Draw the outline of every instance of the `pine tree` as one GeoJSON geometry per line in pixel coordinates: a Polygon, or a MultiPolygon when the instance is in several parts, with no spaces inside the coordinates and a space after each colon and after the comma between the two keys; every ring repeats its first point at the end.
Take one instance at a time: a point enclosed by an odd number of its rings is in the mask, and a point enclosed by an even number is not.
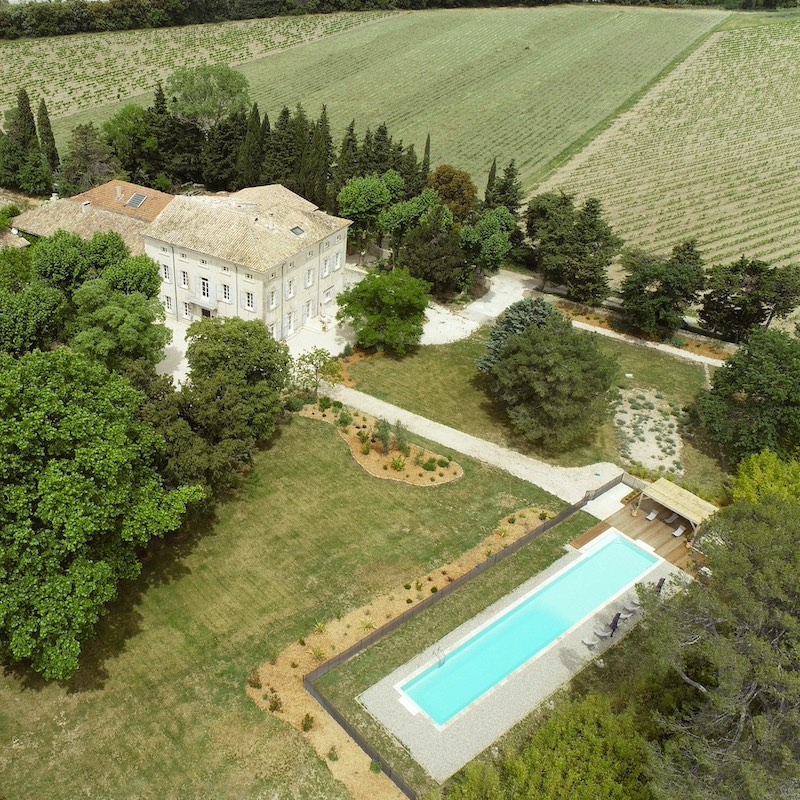
{"type": "Polygon", "coordinates": [[[19,177],[19,187],[28,194],[40,196],[49,195],[53,189],[53,174],[47,159],[37,147],[31,149],[20,170],[19,177]]]}
{"type": "Polygon", "coordinates": [[[291,166],[289,179],[286,184],[291,190],[300,191],[301,175],[303,169],[303,163],[311,146],[312,126],[308,119],[302,104],[298,103],[291,119],[291,166]]]}
{"type": "Polygon", "coordinates": [[[505,168],[501,179],[497,181],[495,190],[496,194],[496,206],[505,206],[516,219],[519,214],[519,210],[522,203],[522,186],[518,176],[518,171],[513,158],[505,168]]]}
{"type": "Polygon", "coordinates": [[[257,104],[254,102],[249,115],[246,133],[238,153],[237,163],[238,185],[242,187],[255,186],[259,184],[262,172],[264,157],[262,146],[262,124],[257,104]]]}
{"type": "Polygon", "coordinates": [[[271,127],[268,115],[265,113],[262,120],[261,127],[262,166],[262,173],[264,168],[264,162],[267,152],[271,135],[271,127]]]}
{"type": "Polygon", "coordinates": [[[384,173],[393,167],[391,156],[392,154],[392,140],[385,122],[383,122],[378,127],[375,132],[373,140],[372,159],[373,159],[372,170],[380,175],[384,173]]]}
{"type": "Polygon", "coordinates": [[[405,196],[407,200],[420,194],[424,187],[420,179],[420,167],[418,158],[415,151],[413,143],[404,152],[398,170],[405,182],[405,196]]]}
{"type": "Polygon", "coordinates": [[[40,99],[37,112],[37,125],[40,147],[43,154],[47,160],[51,170],[57,170],[60,162],[46,104],[44,99],[40,99]]]}
{"type": "Polygon", "coordinates": [[[311,145],[308,149],[303,164],[303,187],[306,191],[300,193],[312,202],[319,206],[325,206],[328,201],[328,190],[330,181],[333,158],[333,147],[326,107],[323,105],[321,114],[313,129],[311,145]]]}
{"type": "Polygon", "coordinates": [[[489,173],[484,198],[484,205],[489,209],[497,207],[498,204],[497,200],[496,181],[497,161],[496,156],[492,162],[489,173]]]}

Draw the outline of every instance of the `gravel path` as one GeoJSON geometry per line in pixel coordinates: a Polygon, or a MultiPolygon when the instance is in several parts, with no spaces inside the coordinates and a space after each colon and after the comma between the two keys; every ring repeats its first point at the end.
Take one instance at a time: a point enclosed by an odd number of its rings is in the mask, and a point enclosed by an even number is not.
{"type": "Polygon", "coordinates": [[[377,417],[383,417],[392,422],[398,420],[411,432],[443,445],[448,448],[502,469],[517,477],[532,483],[571,504],[581,500],[587,491],[594,489],[612,479],[623,470],[611,463],[603,462],[577,468],[564,468],[548,464],[420,416],[369,395],[347,387],[337,385],[330,387],[330,395],[351,407],[377,417]]]}

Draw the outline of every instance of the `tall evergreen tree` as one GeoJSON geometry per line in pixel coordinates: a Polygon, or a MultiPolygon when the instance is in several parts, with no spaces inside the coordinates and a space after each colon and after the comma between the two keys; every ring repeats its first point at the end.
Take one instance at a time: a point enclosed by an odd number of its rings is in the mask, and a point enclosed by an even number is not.
{"type": "Polygon", "coordinates": [[[243,187],[259,185],[262,172],[264,157],[262,146],[262,126],[257,104],[254,102],[249,115],[246,133],[238,152],[237,164],[238,186],[243,187]]]}
{"type": "Polygon", "coordinates": [[[19,187],[28,194],[40,196],[49,195],[53,189],[53,174],[47,159],[36,146],[28,154],[20,170],[19,177],[19,187]]]}
{"type": "Polygon", "coordinates": [[[382,122],[376,129],[373,140],[373,149],[372,151],[374,171],[378,174],[383,174],[394,166],[392,163],[392,139],[388,131],[386,123],[382,122]]]}
{"type": "Polygon", "coordinates": [[[375,159],[374,158],[374,138],[370,128],[367,128],[365,132],[359,152],[359,159],[358,176],[365,176],[371,174],[377,174],[374,168],[375,159]]]}
{"type": "Polygon", "coordinates": [[[578,211],[574,232],[576,248],[568,266],[565,284],[571,297],[579,301],[594,305],[601,303],[610,293],[607,272],[612,260],[622,247],[623,242],[613,231],[611,227],[602,217],[600,201],[591,197],[585,201],[583,208],[578,211]]]}
{"type": "Polygon", "coordinates": [[[291,113],[288,106],[284,106],[271,130],[269,141],[266,148],[263,172],[263,180],[267,183],[279,183],[286,184],[291,177],[292,167],[292,156],[293,134],[291,127],[291,113]]]}
{"type": "Polygon", "coordinates": [[[430,174],[430,168],[431,162],[430,149],[431,143],[430,138],[430,134],[427,134],[423,157],[420,169],[420,179],[423,186],[426,185],[430,174]]]}
{"type": "Polygon", "coordinates": [[[17,104],[8,121],[7,130],[8,136],[17,143],[25,155],[34,147],[38,145],[35,122],[28,94],[25,89],[20,89],[17,94],[17,104]]]}
{"type": "Polygon", "coordinates": [[[333,159],[333,147],[326,107],[323,105],[320,117],[313,127],[311,143],[307,149],[303,159],[300,178],[300,194],[318,206],[325,206],[328,200],[328,190],[331,177],[331,170],[333,159]]]}
{"type": "Polygon", "coordinates": [[[39,142],[42,153],[46,158],[51,170],[57,170],[59,166],[60,161],[45,101],[42,97],[39,102],[37,113],[37,125],[39,142]]]}
{"type": "Polygon", "coordinates": [[[337,160],[333,170],[333,188],[337,195],[343,186],[352,178],[356,176],[359,164],[359,153],[358,140],[355,130],[355,124],[354,119],[348,126],[342,139],[337,160]]]}
{"type": "Polygon", "coordinates": [[[166,96],[163,87],[162,83],[158,81],[155,88],[153,105],[150,110],[155,114],[159,116],[166,116],[168,112],[166,96]]]}
{"type": "Polygon", "coordinates": [[[518,176],[518,171],[513,158],[505,168],[502,176],[496,184],[496,206],[505,206],[516,219],[518,216],[520,207],[522,204],[522,186],[518,176]]]}
{"type": "MultiPolygon", "coordinates": [[[[265,113],[262,120],[261,127],[261,136],[262,158],[266,158],[267,149],[269,145],[269,141],[271,136],[271,127],[268,114],[265,113]]],[[[262,173],[264,165],[262,161],[262,173]]]]}
{"type": "Polygon", "coordinates": [[[229,190],[241,185],[238,167],[238,160],[248,127],[247,119],[243,113],[237,112],[224,119],[210,131],[208,138],[203,147],[201,159],[203,174],[203,181],[208,188],[214,190],[229,190]]]}
{"type": "Polygon", "coordinates": [[[496,176],[497,168],[497,160],[495,156],[492,162],[488,176],[486,189],[484,196],[484,205],[489,209],[494,208],[498,205],[497,200],[496,184],[497,180],[496,176]]]}
{"type": "Polygon", "coordinates": [[[61,192],[67,196],[86,191],[115,177],[121,173],[121,169],[110,147],[104,140],[93,124],[77,125],[72,131],[68,153],[63,162],[60,185],[61,192]]]}
{"type": "Polygon", "coordinates": [[[422,192],[424,185],[420,179],[420,165],[413,143],[405,150],[398,166],[398,171],[404,179],[405,187],[405,196],[407,200],[417,196],[422,192]]]}
{"type": "Polygon", "coordinates": [[[296,192],[300,189],[302,166],[311,146],[312,126],[302,105],[298,103],[291,118],[291,168],[287,186],[296,192]]]}

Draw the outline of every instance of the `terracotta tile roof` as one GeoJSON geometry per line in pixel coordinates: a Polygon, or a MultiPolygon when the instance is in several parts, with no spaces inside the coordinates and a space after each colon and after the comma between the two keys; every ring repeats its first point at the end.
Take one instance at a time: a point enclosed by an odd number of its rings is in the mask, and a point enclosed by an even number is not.
{"type": "Polygon", "coordinates": [[[347,228],[351,224],[349,220],[329,215],[313,204],[280,185],[247,188],[234,193],[211,196],[176,197],[149,227],[146,235],[160,241],[220,258],[262,272],[318,243],[333,233],[347,228]]]}
{"type": "Polygon", "coordinates": [[[86,206],[72,198],[54,201],[24,212],[13,219],[13,225],[21,231],[41,237],[51,235],[61,229],[75,233],[87,241],[97,232],[118,231],[134,256],[144,253],[144,241],[143,234],[148,226],[147,222],[125,215],[107,211],[90,204],[86,206]]]}
{"type": "Polygon", "coordinates": [[[81,203],[89,201],[95,207],[146,222],[152,222],[165,207],[170,203],[174,196],[157,190],[120,180],[113,180],[88,191],[70,198],[73,202],[81,203]],[[130,205],[131,199],[135,194],[146,199],[138,206],[130,205]]]}

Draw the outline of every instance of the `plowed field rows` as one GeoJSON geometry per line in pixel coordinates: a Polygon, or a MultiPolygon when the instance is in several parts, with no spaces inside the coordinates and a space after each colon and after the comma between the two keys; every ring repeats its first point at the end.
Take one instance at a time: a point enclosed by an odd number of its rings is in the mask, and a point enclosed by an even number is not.
{"type": "Polygon", "coordinates": [[[541,186],[540,190],[559,188],[601,198],[614,227],[630,243],[665,253],[680,239],[693,235],[701,240],[705,257],[714,262],[733,260],[744,254],[780,264],[800,260],[800,201],[797,178],[800,162],[800,19],[716,33],[609,128],[541,186]]]}

